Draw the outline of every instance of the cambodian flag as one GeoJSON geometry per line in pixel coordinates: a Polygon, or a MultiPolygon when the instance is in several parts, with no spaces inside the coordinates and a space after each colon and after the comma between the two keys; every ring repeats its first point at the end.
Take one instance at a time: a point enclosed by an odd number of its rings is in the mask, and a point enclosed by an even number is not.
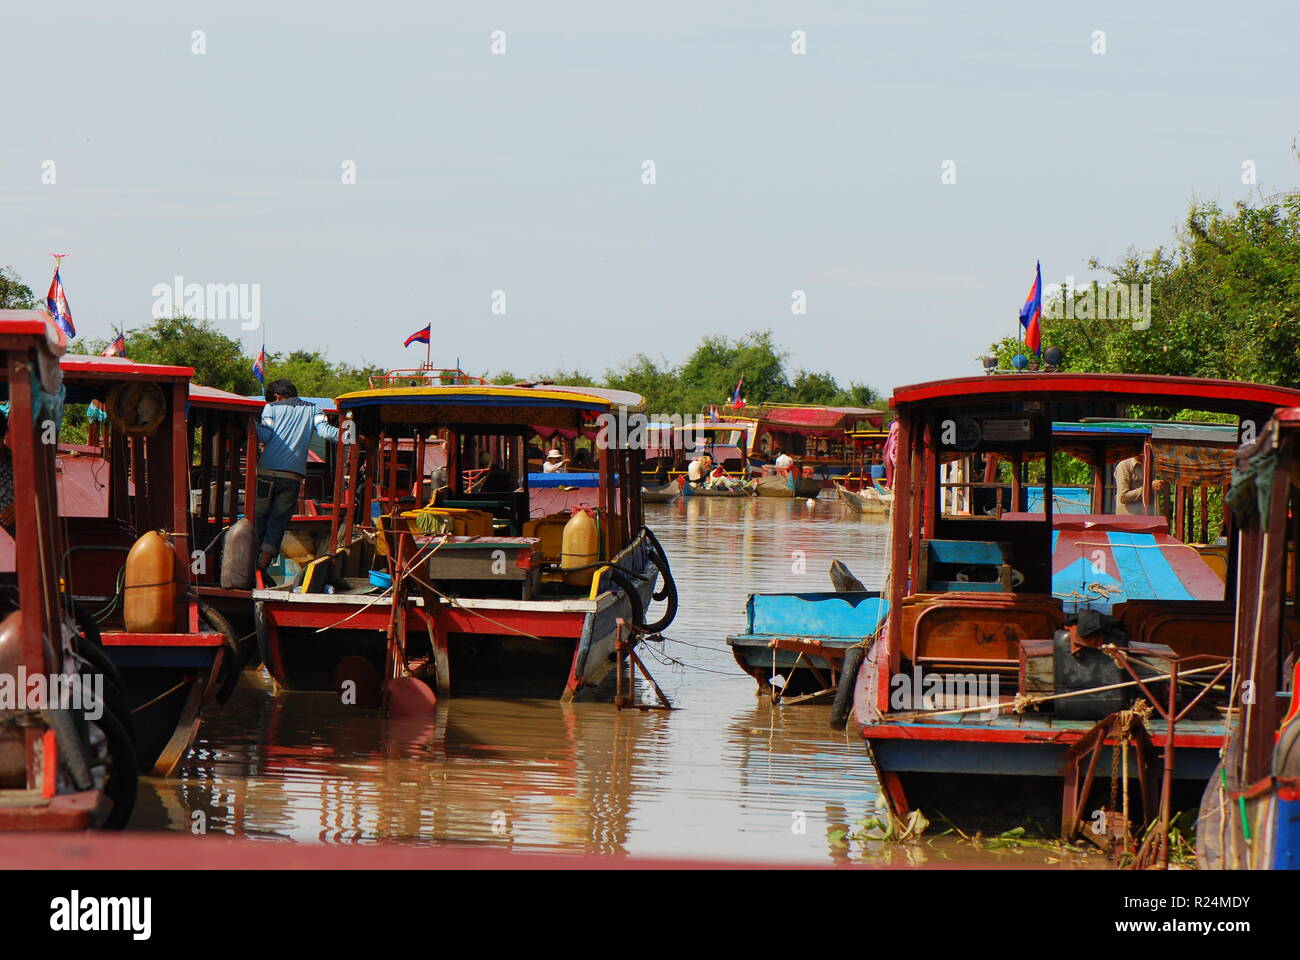
{"type": "Polygon", "coordinates": [[[709,411],[709,416],[710,422],[715,423],[720,422],[718,411],[715,406],[710,406],[709,411]]]}
{"type": "Polygon", "coordinates": [[[410,335],[404,342],[404,347],[408,347],[413,343],[418,343],[429,344],[431,333],[431,323],[424,328],[410,335]]]}
{"type": "Polygon", "coordinates": [[[744,407],[745,403],[741,396],[741,390],[743,383],[743,374],[739,380],[733,394],[731,405],[734,409],[740,409],[744,407]]]}
{"type": "Polygon", "coordinates": [[[1019,313],[1019,319],[1024,331],[1024,341],[1026,345],[1037,353],[1041,354],[1041,331],[1040,327],[1041,315],[1042,286],[1041,281],[1041,263],[1037,261],[1035,280],[1019,313]]]}
{"type": "Polygon", "coordinates": [[[253,365],[252,372],[258,380],[260,385],[264,386],[265,364],[266,364],[265,355],[265,349],[263,345],[253,365]]]}
{"type": "Polygon", "coordinates": [[[102,356],[106,357],[125,356],[126,352],[126,342],[123,334],[119,333],[114,341],[102,352],[102,356]]]}
{"type": "Polygon", "coordinates": [[[47,296],[47,310],[69,339],[76,338],[76,332],[60,276],[59,268],[56,260],[56,267],[47,296]]]}

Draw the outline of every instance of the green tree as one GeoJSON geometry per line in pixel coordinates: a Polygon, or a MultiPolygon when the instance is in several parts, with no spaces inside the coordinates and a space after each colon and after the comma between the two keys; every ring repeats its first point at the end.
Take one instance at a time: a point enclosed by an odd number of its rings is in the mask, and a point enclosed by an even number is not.
{"type": "MultiPolygon", "coordinates": [[[[1285,385],[1300,385],[1300,193],[1290,193],[1252,205],[1239,202],[1230,213],[1211,203],[1193,203],[1170,248],[1159,247],[1145,254],[1130,249],[1117,263],[1106,268],[1115,279],[1102,290],[1117,284],[1150,284],[1150,327],[1124,319],[1047,315],[1052,304],[1044,303],[1043,344],[1062,348],[1065,368],[1083,372],[1134,372],[1221,378],[1285,385]]],[[[1012,355],[1025,349],[1010,337],[993,346],[1002,367],[1009,367],[1012,355]]]]}
{"type": "Polygon", "coordinates": [[[22,283],[16,272],[10,267],[0,267],[0,309],[34,309],[38,307],[39,301],[29,286],[22,283]]]}

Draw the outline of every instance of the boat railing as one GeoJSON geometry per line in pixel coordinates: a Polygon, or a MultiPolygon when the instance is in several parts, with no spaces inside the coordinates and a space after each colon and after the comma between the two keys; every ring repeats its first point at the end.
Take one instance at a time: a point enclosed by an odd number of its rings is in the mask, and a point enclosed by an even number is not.
{"type": "Polygon", "coordinates": [[[417,368],[388,370],[384,375],[372,375],[368,379],[370,389],[398,386],[457,385],[486,385],[491,382],[482,377],[470,375],[457,368],[440,368],[423,367],[417,368]]]}

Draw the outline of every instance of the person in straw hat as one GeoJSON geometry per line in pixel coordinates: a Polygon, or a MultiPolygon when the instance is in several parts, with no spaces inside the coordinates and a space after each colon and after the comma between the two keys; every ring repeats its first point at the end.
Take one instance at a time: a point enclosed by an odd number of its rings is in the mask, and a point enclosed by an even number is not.
{"type": "Polygon", "coordinates": [[[568,462],[567,458],[563,458],[559,450],[553,448],[548,453],[545,461],[543,465],[544,472],[548,473],[555,472],[562,472],[564,467],[568,462]]]}

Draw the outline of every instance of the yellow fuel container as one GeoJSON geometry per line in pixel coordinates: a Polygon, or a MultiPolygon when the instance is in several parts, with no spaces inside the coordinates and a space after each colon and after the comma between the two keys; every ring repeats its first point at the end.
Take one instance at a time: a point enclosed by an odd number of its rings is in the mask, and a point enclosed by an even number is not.
{"type": "Polygon", "coordinates": [[[149,531],[139,538],[128,553],[125,566],[125,582],[123,612],[125,631],[133,633],[175,633],[175,604],[177,593],[174,570],[175,557],[170,538],[160,531],[149,531]]]}
{"type": "MultiPolygon", "coordinates": [[[[584,566],[595,563],[598,559],[598,532],[595,520],[586,510],[578,509],[564,526],[561,543],[561,569],[584,566]]],[[[566,584],[573,586],[589,586],[595,572],[594,568],[564,575],[566,584]]]]}

